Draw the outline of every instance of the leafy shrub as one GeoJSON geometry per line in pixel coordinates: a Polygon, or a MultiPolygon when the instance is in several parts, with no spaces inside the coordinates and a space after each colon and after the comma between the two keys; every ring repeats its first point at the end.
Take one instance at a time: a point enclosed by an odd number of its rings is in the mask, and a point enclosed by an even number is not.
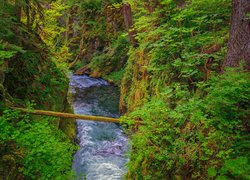
{"type": "Polygon", "coordinates": [[[104,76],[104,78],[110,81],[116,83],[114,84],[120,85],[122,77],[124,73],[124,69],[119,70],[121,71],[112,72],[111,74],[104,76]]]}
{"type": "Polygon", "coordinates": [[[129,169],[127,179],[133,178],[138,179],[154,179],[169,178],[206,179],[209,177],[216,177],[219,179],[223,177],[234,178],[249,178],[248,170],[249,156],[247,156],[249,149],[246,145],[250,137],[247,131],[249,127],[247,119],[250,113],[249,111],[250,89],[249,73],[238,71],[229,71],[219,77],[214,77],[207,83],[202,85],[209,86],[204,89],[207,94],[206,96],[189,93],[188,88],[178,83],[174,84],[162,91],[161,96],[150,101],[129,114],[125,119],[140,119],[144,122],[132,136],[132,142],[131,159],[128,165],[129,169]]]}
{"type": "Polygon", "coordinates": [[[127,59],[128,45],[128,40],[125,34],[121,34],[113,43],[106,53],[99,54],[99,53],[96,54],[91,61],[91,62],[89,65],[94,74],[99,74],[99,76],[107,75],[111,73],[112,72],[121,70],[125,64],[127,59]]]}
{"type": "MultiPolygon", "coordinates": [[[[0,139],[0,143],[1,149],[6,146],[10,143],[15,144],[16,148],[20,150],[22,155],[16,158],[16,163],[20,165],[18,171],[28,177],[35,179],[39,178],[48,179],[64,179],[72,174],[71,169],[72,155],[76,148],[75,146],[71,144],[69,139],[67,138],[65,134],[58,130],[55,126],[51,124],[51,120],[47,118],[41,118],[38,120],[33,119],[27,115],[23,115],[19,114],[19,112],[11,110],[5,110],[3,115],[0,118],[0,128],[1,132],[0,139]]],[[[11,153],[1,151],[1,157],[5,157],[3,153],[11,153]]]]}
{"type": "Polygon", "coordinates": [[[183,6],[179,7],[177,1],[172,0],[162,1],[150,1],[146,3],[142,1],[130,0],[135,13],[134,23],[134,27],[137,32],[136,37],[139,47],[132,47],[129,53],[129,57],[121,87],[124,83],[124,92],[122,89],[121,99],[125,99],[120,103],[131,112],[138,105],[142,104],[148,94],[153,96],[158,95],[162,88],[172,82],[179,82],[188,85],[193,91],[197,83],[204,80],[204,73],[201,69],[206,61],[211,55],[215,59],[214,66],[213,70],[219,67],[225,56],[225,52],[226,42],[228,38],[230,11],[231,5],[229,0],[218,1],[200,0],[187,1],[183,6]],[[139,92],[137,90],[138,86],[147,87],[139,92]],[[154,7],[151,13],[148,7],[154,7]],[[132,78],[126,77],[132,75],[132,78]],[[141,98],[142,102],[138,102],[141,98]]]}

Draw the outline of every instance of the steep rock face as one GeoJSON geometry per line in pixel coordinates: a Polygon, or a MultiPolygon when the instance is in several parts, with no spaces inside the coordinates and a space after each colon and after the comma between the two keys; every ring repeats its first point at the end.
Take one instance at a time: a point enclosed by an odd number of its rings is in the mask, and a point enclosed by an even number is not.
{"type": "MultiPolygon", "coordinates": [[[[129,43],[135,44],[134,36],[135,32],[131,30],[133,23],[132,19],[131,8],[129,4],[124,4],[119,0],[114,1],[109,1],[97,2],[93,1],[87,2],[82,2],[83,6],[77,10],[78,12],[73,15],[77,18],[77,22],[72,22],[72,27],[80,27],[77,33],[80,35],[81,39],[77,38],[73,39],[75,43],[74,44],[78,45],[79,53],[74,54],[76,55],[71,64],[71,69],[78,70],[75,74],[89,74],[94,77],[104,77],[113,73],[121,74],[127,60],[127,55],[129,47],[129,43]],[[87,69],[92,71],[85,73],[87,72],[81,70],[87,69]]],[[[106,78],[109,80],[114,80],[114,78],[106,78]]]]}
{"type": "MultiPolygon", "coordinates": [[[[46,179],[53,176],[63,176],[65,172],[71,170],[72,154],[74,150],[74,146],[72,142],[75,136],[75,124],[74,120],[58,119],[42,116],[27,116],[7,108],[13,106],[20,107],[32,107],[36,109],[46,109],[65,112],[72,112],[71,108],[67,100],[68,86],[68,80],[62,69],[58,67],[52,59],[56,59],[52,52],[37,33],[37,28],[31,28],[18,18],[15,10],[21,8],[16,6],[19,1],[14,4],[9,1],[4,1],[4,3],[0,3],[0,78],[0,129],[1,133],[0,140],[0,179],[27,179],[34,178],[38,179],[42,176],[46,179]],[[54,160],[58,156],[61,161],[54,160]],[[38,152],[42,149],[43,152],[38,152]]],[[[30,13],[21,12],[23,16],[30,13]]],[[[18,14],[19,18],[22,15],[18,14]]]]}
{"type": "MultiPolygon", "coordinates": [[[[131,126],[131,142],[132,146],[128,171],[125,179],[178,179],[240,178],[244,179],[249,176],[248,169],[235,173],[232,167],[238,162],[242,163],[242,167],[246,167],[249,160],[248,148],[242,143],[248,138],[249,126],[245,121],[249,116],[247,101],[249,101],[249,74],[239,69],[226,72],[223,76],[218,74],[226,56],[226,49],[228,40],[231,4],[231,0],[221,1],[198,0],[194,1],[171,1],[150,0],[146,1],[140,0],[130,0],[134,14],[134,22],[137,33],[138,46],[130,48],[128,61],[122,81],[121,90],[120,110],[127,113],[124,119],[128,121],[135,120],[143,121],[146,125],[131,126]]],[[[249,32],[244,28],[240,28],[245,34],[236,32],[237,28],[233,28],[236,38],[229,42],[239,42],[233,44],[233,56],[242,58],[241,54],[248,58],[249,51],[245,51],[249,46],[249,32]],[[238,41],[242,38],[247,40],[238,41]]],[[[246,18],[237,22],[247,28],[249,24],[246,18]]],[[[242,0],[233,2],[237,5],[244,5],[239,2],[250,2],[242,0]]],[[[229,64],[225,66],[238,66],[238,64],[229,64]]],[[[242,18],[241,14],[235,13],[242,18]]]]}
{"type": "MultiPolygon", "coordinates": [[[[54,63],[49,59],[49,57],[40,52],[34,53],[30,50],[26,50],[26,52],[22,54],[21,53],[10,59],[5,60],[5,62],[1,69],[1,97],[3,101],[6,105],[19,106],[25,106],[24,103],[30,102],[35,104],[35,108],[44,109],[63,112],[71,112],[69,104],[67,100],[68,84],[68,80],[65,74],[58,69],[54,63]]],[[[68,121],[64,120],[60,121],[59,118],[56,122],[58,127],[67,127],[66,129],[64,128],[65,133],[70,132],[74,129],[74,124],[72,120],[69,126],[68,121]],[[64,124],[68,124],[67,126],[60,124],[64,124]]],[[[69,133],[70,138],[74,138],[74,134],[69,133]]]]}
{"type": "MultiPolygon", "coordinates": [[[[121,85],[120,112],[130,112],[141,106],[152,97],[158,97],[163,89],[173,83],[179,83],[187,85],[191,91],[196,89],[195,83],[205,81],[211,72],[216,73],[220,70],[225,54],[226,43],[228,40],[227,32],[229,27],[230,3],[226,2],[218,2],[217,6],[227,6],[229,9],[221,11],[217,9],[219,16],[213,17],[213,13],[209,10],[205,11],[201,10],[205,4],[204,2],[200,3],[185,3],[185,1],[171,1],[165,4],[158,0],[147,1],[147,2],[131,0],[133,15],[134,27],[136,34],[137,46],[130,48],[128,59],[121,85]],[[200,20],[198,16],[193,16],[189,17],[188,12],[191,6],[195,7],[194,12],[205,18],[205,20],[200,20]],[[197,30],[200,21],[203,22],[202,31],[197,30]],[[207,63],[211,57],[214,60],[212,64],[207,63]],[[217,38],[217,41],[211,41],[212,38],[217,38]],[[169,11],[169,14],[164,13],[169,11]]],[[[209,4],[210,9],[214,9],[215,5],[209,4]]]]}
{"type": "MultiPolygon", "coordinates": [[[[8,42],[7,40],[0,42],[0,46],[3,43],[13,47],[17,45],[19,50],[14,52],[12,56],[0,59],[0,115],[3,116],[3,110],[11,106],[24,107],[31,105],[36,109],[43,109],[64,112],[73,112],[67,99],[68,87],[68,79],[64,72],[56,66],[56,64],[52,61],[48,50],[37,34],[23,30],[15,30],[18,31],[18,36],[16,36],[16,44],[8,42]]],[[[23,152],[24,150],[19,147],[14,140],[3,142],[0,143],[0,177],[6,177],[10,179],[25,179],[24,175],[18,171],[24,166],[19,161],[24,159],[28,155],[23,152]]],[[[73,141],[75,137],[75,123],[73,120],[61,119],[60,118],[49,121],[50,128],[54,128],[54,133],[62,133],[56,130],[60,129],[69,137],[64,139],[68,142],[68,138],[73,141]]],[[[32,121],[43,122],[47,120],[41,116],[31,116],[32,121]]],[[[2,52],[10,52],[12,48],[4,47],[2,52]]],[[[9,119],[10,123],[16,123],[9,119]]],[[[2,129],[5,126],[1,126],[2,129]]]]}

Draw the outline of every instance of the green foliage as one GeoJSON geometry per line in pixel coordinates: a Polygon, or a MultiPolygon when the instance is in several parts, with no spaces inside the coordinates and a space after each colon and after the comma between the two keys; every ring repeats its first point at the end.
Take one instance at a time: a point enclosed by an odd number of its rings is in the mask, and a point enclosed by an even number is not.
{"type": "Polygon", "coordinates": [[[0,129],[1,133],[0,138],[0,164],[1,174],[6,179],[68,179],[72,174],[71,169],[72,155],[76,148],[71,144],[69,136],[72,140],[75,134],[74,129],[74,121],[61,123],[59,119],[51,119],[40,117],[31,117],[22,115],[15,111],[8,110],[3,112],[7,104],[13,106],[25,106],[26,102],[36,102],[36,108],[47,109],[58,111],[68,111],[69,109],[67,102],[68,78],[67,80],[64,69],[59,68],[52,60],[56,60],[61,62],[68,57],[67,46],[59,39],[65,31],[58,23],[62,15],[63,10],[67,9],[67,6],[62,5],[57,2],[39,1],[26,1],[31,3],[29,8],[30,12],[31,27],[28,26],[28,16],[25,1],[8,1],[3,0],[0,4],[0,65],[0,129]],[[17,9],[22,10],[22,17],[21,22],[18,22],[17,9]],[[51,8],[42,9],[51,2],[51,8]],[[62,126],[63,132],[57,128],[62,126]]]}
{"type": "Polygon", "coordinates": [[[0,32],[0,65],[2,61],[3,62],[4,59],[9,59],[14,56],[17,52],[23,52],[22,48],[18,46],[14,45],[15,41],[14,43],[13,39],[15,35],[15,32],[12,26],[14,25],[15,26],[14,18],[16,18],[13,16],[14,8],[10,4],[6,3],[1,3],[0,8],[0,25],[1,23],[0,32]]]}
{"type": "Polygon", "coordinates": [[[128,49],[127,34],[125,29],[124,20],[121,7],[121,0],[86,0],[82,1],[78,0],[71,0],[66,3],[71,7],[68,14],[69,18],[67,22],[68,30],[67,28],[68,36],[67,36],[69,41],[70,51],[76,57],[72,59],[73,62],[71,68],[73,69],[77,69],[79,64],[89,64],[93,72],[91,75],[97,77],[109,74],[112,71],[119,71],[124,64],[124,59],[126,59],[126,52],[123,52],[128,49]],[[119,54],[121,57],[120,63],[117,63],[119,54]],[[125,44],[119,44],[121,40],[125,44]],[[114,47],[116,43],[120,47],[114,47]]]}
{"type": "Polygon", "coordinates": [[[120,77],[123,73],[121,70],[125,64],[127,59],[128,45],[129,47],[127,35],[123,34],[118,36],[118,37],[107,50],[106,53],[98,53],[94,56],[89,65],[92,70],[94,75],[97,76],[101,76],[108,75],[112,72],[117,72],[119,71],[121,73],[116,73],[108,77],[112,77],[116,78],[114,80],[118,82],[120,77]]]}
{"type": "Polygon", "coordinates": [[[249,73],[235,71],[233,72],[227,72],[219,78],[217,77],[208,82],[206,90],[208,94],[204,99],[200,96],[190,94],[185,86],[178,84],[173,84],[161,92],[161,97],[152,100],[141,107],[130,113],[127,119],[141,119],[145,124],[139,126],[136,133],[132,135],[132,145],[131,160],[128,165],[129,169],[127,176],[128,179],[132,177],[150,179],[158,179],[170,177],[207,179],[209,177],[224,176],[228,177],[249,178],[248,170],[249,156],[239,157],[236,156],[245,154],[250,148],[243,146],[239,149],[239,144],[243,143],[250,138],[246,131],[249,126],[246,118],[250,115],[249,108],[250,92],[249,73]]]}
{"type": "Polygon", "coordinates": [[[20,165],[19,172],[32,179],[42,178],[45,179],[62,179],[69,178],[69,175],[72,175],[71,168],[72,157],[72,153],[76,150],[76,147],[70,143],[69,139],[50,122],[54,120],[46,118],[42,118],[37,121],[31,117],[27,115],[23,116],[16,111],[9,110],[5,110],[3,114],[0,118],[0,127],[1,131],[0,140],[0,146],[3,147],[10,143],[14,143],[18,149],[23,153],[17,160],[16,158],[16,163],[20,165]]]}
{"type": "Polygon", "coordinates": [[[134,1],[130,1],[134,7],[135,15],[135,22],[134,27],[137,32],[136,38],[138,42],[139,47],[131,48],[129,58],[129,62],[125,72],[125,76],[122,84],[131,84],[127,90],[122,91],[121,99],[124,99],[121,105],[127,107],[129,111],[135,109],[133,103],[142,104],[135,99],[143,99],[147,94],[158,95],[162,87],[173,81],[181,82],[187,84],[191,87],[195,86],[197,82],[204,80],[204,72],[200,71],[204,65],[206,60],[211,56],[215,59],[213,70],[218,71],[220,65],[225,55],[226,42],[228,38],[230,10],[230,0],[220,1],[198,0],[191,1],[185,4],[180,8],[176,2],[172,0],[168,1],[150,1],[144,5],[142,1],[134,1]],[[146,80],[149,87],[139,92],[133,90],[137,88],[140,83],[143,87],[146,80]],[[152,12],[148,10],[148,6],[155,7],[152,12]],[[132,78],[126,78],[129,74],[133,76],[132,78]]]}
{"type": "Polygon", "coordinates": [[[240,179],[250,179],[250,173],[249,156],[247,157],[243,157],[241,156],[234,159],[232,159],[226,160],[223,166],[220,170],[220,176],[217,177],[217,179],[221,179],[227,177],[225,178],[232,177],[236,177],[240,179]]]}
{"type": "Polygon", "coordinates": [[[43,106],[47,106],[55,104],[57,106],[64,106],[59,104],[64,102],[63,97],[61,100],[57,100],[58,94],[66,96],[65,92],[67,91],[67,87],[68,81],[63,72],[53,63],[48,60],[49,59],[44,60],[40,53],[35,53],[31,51],[26,51],[25,53],[21,54],[13,61],[9,62],[9,67],[6,73],[6,79],[4,83],[8,91],[14,98],[34,100],[38,105],[43,106]]]}
{"type": "MultiPolygon", "coordinates": [[[[249,106],[250,94],[249,73],[244,72],[240,69],[228,70],[222,75],[217,74],[221,71],[221,64],[225,57],[228,38],[231,0],[189,0],[185,1],[167,0],[133,0],[123,1],[132,5],[134,26],[132,30],[136,33],[136,45],[130,46],[125,32],[120,0],[87,0],[25,1],[31,3],[28,14],[26,3],[21,1],[14,5],[13,1],[6,1],[0,4],[0,64],[9,67],[1,67],[0,75],[1,81],[0,87],[1,93],[6,91],[21,104],[26,103],[27,99],[36,101],[38,107],[62,111],[64,107],[68,82],[63,73],[68,62],[84,59],[83,65],[89,63],[93,76],[103,76],[119,84],[122,76],[121,91],[121,110],[128,110],[129,114],[123,118],[131,124],[128,134],[132,132],[131,139],[132,146],[130,160],[128,167],[127,179],[249,179],[249,151],[249,106]],[[18,4],[22,9],[21,23],[17,22],[16,9],[18,4]],[[214,61],[208,71],[205,62],[212,57],[214,61]],[[136,125],[132,123],[134,119],[143,120],[145,124],[136,125]],[[33,21],[30,28],[28,22],[29,17],[33,21]]],[[[24,116],[15,111],[7,110],[0,118],[0,150],[1,156],[0,165],[4,164],[11,175],[13,167],[19,170],[18,174],[24,174],[27,178],[36,179],[68,179],[70,175],[71,158],[75,147],[71,145],[68,138],[55,127],[56,122],[46,118],[24,116]]],[[[59,124],[62,129],[69,131],[71,138],[74,134],[70,123],[59,124]]],[[[12,179],[21,179],[25,178],[14,175],[12,179]]],[[[1,95],[1,101],[6,99],[5,95],[1,95]]]]}
{"type": "Polygon", "coordinates": [[[7,59],[12,57],[17,53],[14,51],[0,51],[0,59],[2,60],[3,59],[7,59]]]}
{"type": "Polygon", "coordinates": [[[131,134],[132,143],[131,157],[128,167],[127,179],[224,179],[245,179],[249,178],[248,168],[249,158],[249,101],[250,97],[249,90],[249,73],[238,69],[226,71],[222,76],[218,74],[221,70],[221,65],[225,57],[228,37],[231,4],[229,0],[217,1],[202,0],[182,1],[167,0],[163,1],[140,1],[130,0],[134,13],[134,28],[137,33],[136,38],[138,42],[138,47],[130,47],[129,57],[121,85],[121,110],[128,110],[128,115],[123,119],[129,122],[134,119],[144,121],[142,125],[132,125],[129,133],[136,132],[131,134]],[[210,67],[206,67],[206,62],[211,56],[214,60],[210,67]]]}
{"type": "Polygon", "coordinates": [[[10,40],[10,39],[14,37],[14,33],[12,29],[11,30],[11,26],[13,23],[14,15],[13,17],[14,8],[10,4],[2,2],[0,6],[0,25],[1,23],[0,32],[0,39],[10,40]]]}
{"type": "Polygon", "coordinates": [[[250,109],[249,100],[250,95],[249,84],[249,73],[245,73],[235,72],[231,70],[220,77],[214,77],[210,82],[212,86],[205,90],[210,93],[207,96],[207,100],[206,104],[210,110],[212,116],[217,117],[213,121],[215,126],[219,129],[223,129],[229,132],[233,131],[240,127],[244,124],[247,125],[247,120],[244,120],[245,122],[238,124],[238,119],[244,119],[249,113],[249,107],[250,109]],[[230,125],[229,122],[227,122],[230,121],[230,125]]]}
{"type": "MultiPolygon", "coordinates": [[[[61,18],[66,14],[63,12],[67,12],[69,8],[63,1],[59,0],[50,3],[50,8],[43,11],[43,19],[41,20],[37,17],[37,22],[40,27],[42,27],[42,31],[40,34],[42,39],[46,45],[50,48],[50,52],[52,53],[54,62],[56,62],[61,68],[63,63],[67,63],[70,59],[72,55],[69,50],[68,44],[69,43],[62,38],[63,34],[67,32],[67,29],[57,20],[61,18]]],[[[68,67],[64,64],[63,68],[61,69],[68,67]]]]}
{"type": "Polygon", "coordinates": [[[112,72],[112,73],[105,76],[103,78],[109,81],[113,82],[117,85],[120,85],[122,77],[123,77],[124,73],[124,69],[122,69],[119,71],[112,72]]]}

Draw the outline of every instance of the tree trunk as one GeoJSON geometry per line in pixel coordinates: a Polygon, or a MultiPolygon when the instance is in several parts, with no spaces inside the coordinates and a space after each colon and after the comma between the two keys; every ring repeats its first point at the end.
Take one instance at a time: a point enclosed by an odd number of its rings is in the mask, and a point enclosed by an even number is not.
{"type": "MultiPolygon", "coordinates": [[[[121,123],[126,123],[124,120],[124,122],[117,118],[106,117],[98,116],[94,116],[78,114],[65,113],[61,112],[48,111],[42,110],[34,110],[22,108],[11,107],[12,109],[21,111],[21,112],[29,114],[42,115],[55,117],[66,118],[68,119],[69,118],[75,121],[75,119],[88,120],[103,122],[121,123]]],[[[132,122],[142,124],[143,122],[136,120],[135,120],[132,122]]]]}
{"type": "Polygon", "coordinates": [[[15,14],[17,22],[20,23],[21,21],[21,6],[19,1],[21,0],[15,0],[15,14]]]}
{"type": "Polygon", "coordinates": [[[128,31],[128,35],[130,43],[132,43],[135,47],[137,44],[137,42],[135,38],[136,32],[135,30],[131,30],[131,29],[133,25],[132,14],[131,10],[131,6],[128,4],[123,4],[122,9],[124,19],[124,23],[127,30],[128,31]]]}
{"type": "Polygon", "coordinates": [[[31,28],[30,15],[30,1],[29,0],[25,0],[26,4],[25,9],[26,16],[27,18],[27,24],[26,24],[29,31],[31,28]]]}
{"type": "Polygon", "coordinates": [[[235,67],[239,66],[240,62],[244,62],[245,69],[250,70],[250,19],[249,15],[250,11],[250,0],[232,0],[232,11],[231,20],[230,37],[228,46],[228,50],[226,58],[224,62],[223,67],[235,67]]]}

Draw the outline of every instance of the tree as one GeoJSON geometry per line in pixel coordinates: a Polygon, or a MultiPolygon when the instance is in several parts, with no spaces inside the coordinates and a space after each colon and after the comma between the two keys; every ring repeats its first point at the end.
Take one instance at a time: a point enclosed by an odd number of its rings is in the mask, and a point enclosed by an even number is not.
{"type": "Polygon", "coordinates": [[[15,0],[15,13],[16,19],[18,23],[21,21],[21,5],[19,1],[17,0],[15,0]]]}
{"type": "Polygon", "coordinates": [[[224,62],[223,67],[235,67],[239,66],[239,63],[243,60],[245,64],[245,68],[250,71],[250,0],[232,0],[232,11],[231,20],[230,37],[228,46],[228,50],[226,58],[224,62]]]}

